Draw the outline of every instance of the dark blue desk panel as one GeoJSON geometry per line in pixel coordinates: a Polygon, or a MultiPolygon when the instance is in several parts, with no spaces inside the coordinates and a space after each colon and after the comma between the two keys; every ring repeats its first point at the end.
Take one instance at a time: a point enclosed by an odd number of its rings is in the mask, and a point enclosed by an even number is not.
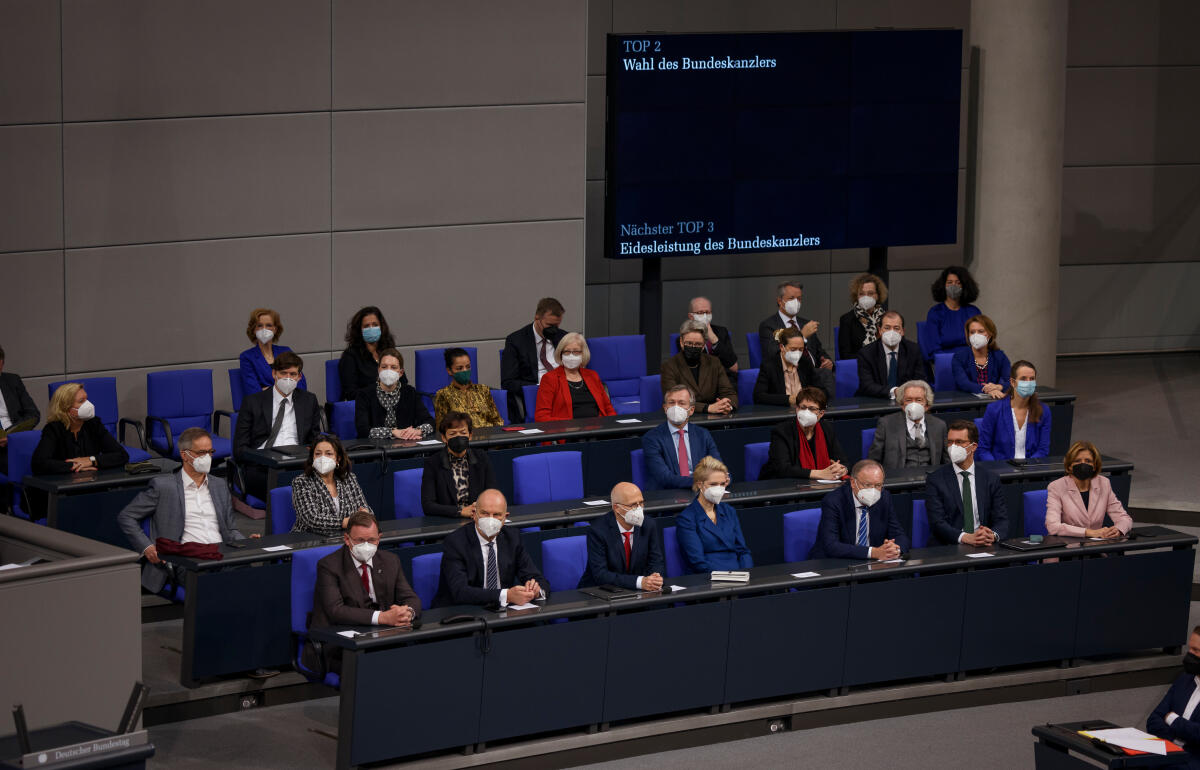
{"type": "Polygon", "coordinates": [[[57,496],[57,521],[55,528],[122,548],[130,548],[130,540],[119,527],[117,516],[145,487],[125,488],[82,494],[69,494],[57,496]]]}

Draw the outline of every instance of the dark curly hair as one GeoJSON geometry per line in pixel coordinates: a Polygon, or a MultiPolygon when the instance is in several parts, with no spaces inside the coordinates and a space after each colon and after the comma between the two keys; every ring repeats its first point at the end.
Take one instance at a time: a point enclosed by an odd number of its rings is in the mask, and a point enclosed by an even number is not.
{"type": "Polygon", "coordinates": [[[333,473],[335,479],[342,480],[351,472],[352,464],[338,436],[331,434],[321,434],[313,442],[309,449],[308,456],[303,468],[303,474],[314,477],[318,476],[312,464],[315,458],[315,450],[320,443],[329,443],[334,449],[337,465],[333,473]]]}
{"type": "Polygon", "coordinates": [[[396,347],[387,322],[381,310],[375,306],[366,306],[357,311],[347,325],[345,336],[345,341],[348,347],[362,351],[366,351],[366,344],[362,338],[362,320],[369,315],[375,315],[379,320],[381,331],[381,336],[376,345],[377,350],[396,347]]]}
{"type": "Polygon", "coordinates": [[[938,303],[944,302],[947,298],[945,288],[946,279],[951,275],[956,276],[963,286],[962,294],[958,300],[961,305],[973,304],[979,297],[979,286],[966,268],[961,266],[949,266],[943,270],[939,276],[931,285],[931,292],[933,300],[938,303]]]}

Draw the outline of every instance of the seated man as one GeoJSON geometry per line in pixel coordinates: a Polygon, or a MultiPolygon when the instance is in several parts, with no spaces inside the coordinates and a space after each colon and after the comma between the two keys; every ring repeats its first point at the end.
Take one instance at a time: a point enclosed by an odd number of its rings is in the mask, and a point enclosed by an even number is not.
{"type": "Polygon", "coordinates": [[[816,540],[810,555],[811,559],[832,558],[890,560],[909,550],[909,540],[893,508],[890,493],[882,488],[885,476],[882,466],[874,460],[864,459],[855,464],[852,470],[850,483],[828,493],[822,501],[821,514],[816,540]]]}
{"type": "Polygon", "coordinates": [[[668,421],[644,433],[642,437],[643,456],[646,474],[645,482],[648,489],[690,489],[692,485],[692,471],[699,460],[708,455],[720,460],[720,454],[710,433],[704,428],[689,424],[689,419],[695,410],[694,395],[687,385],[675,385],[665,393],[663,407],[668,421]]]}
{"type": "Polygon", "coordinates": [[[706,413],[726,415],[737,409],[738,400],[736,390],[730,381],[719,359],[705,351],[705,327],[699,322],[688,320],[680,328],[679,343],[682,350],[663,363],[660,374],[661,384],[664,393],[676,385],[686,385],[693,391],[697,408],[706,413]]]}
{"type": "Polygon", "coordinates": [[[267,472],[265,467],[246,461],[243,454],[250,449],[279,446],[310,445],[322,431],[323,417],[317,397],[307,390],[296,390],[303,368],[303,360],[293,352],[285,352],[277,356],[271,366],[275,387],[245,395],[238,416],[232,452],[242,471],[247,493],[265,501],[267,494],[267,472]]]}
{"type": "Polygon", "coordinates": [[[473,520],[447,536],[444,541],[438,589],[433,602],[434,607],[453,605],[477,605],[502,609],[510,605],[520,605],[549,596],[550,586],[546,578],[542,576],[523,546],[520,533],[516,527],[503,527],[508,516],[507,501],[498,489],[486,489],[476,502],[473,520]]]}
{"type": "Polygon", "coordinates": [[[177,442],[182,465],[175,473],[153,476],[146,487],[118,514],[118,524],[135,550],[147,559],[142,571],[142,584],[151,594],[162,591],[170,575],[170,567],[159,557],[156,542],[159,537],[180,543],[218,544],[244,539],[236,527],[229,489],[224,479],[210,475],[213,451],[211,436],[204,428],[193,427],[183,431],[177,442]],[[149,538],[142,529],[141,521],[150,516],[149,538]]]}
{"type": "Polygon", "coordinates": [[[777,311],[762,321],[758,331],[760,348],[763,362],[774,354],[777,347],[776,331],[787,327],[801,330],[805,340],[804,356],[812,366],[822,389],[829,393],[835,393],[834,364],[831,358],[827,356],[817,335],[820,326],[817,321],[806,319],[799,315],[802,303],[803,284],[795,281],[787,281],[777,286],[777,311]]]}
{"type": "Polygon", "coordinates": [[[1187,641],[1187,653],[1183,659],[1183,672],[1176,677],[1162,700],[1147,719],[1147,731],[1158,737],[1175,742],[1183,747],[1188,755],[1187,768],[1200,767],[1200,716],[1197,712],[1197,705],[1200,701],[1200,625],[1192,629],[1187,641]]]}
{"type": "MultiPolygon", "coordinates": [[[[707,297],[694,297],[689,303],[688,319],[701,324],[705,327],[704,335],[706,352],[717,357],[723,366],[730,381],[736,388],[736,374],[738,370],[738,361],[731,335],[727,327],[712,324],[713,316],[712,304],[707,297]]],[[[675,345],[679,346],[678,338],[675,345]]]]}
{"type": "Polygon", "coordinates": [[[947,442],[949,464],[943,465],[927,476],[925,498],[930,534],[940,544],[959,543],[976,546],[987,546],[1006,537],[1008,530],[1007,510],[999,478],[993,473],[974,464],[974,457],[978,444],[978,430],[973,420],[955,420],[948,425],[947,442]]]}
{"type": "MultiPolygon", "coordinates": [[[[343,547],[318,560],[313,606],[307,625],[309,629],[337,626],[359,626],[374,625],[403,626],[411,623],[420,616],[421,601],[409,585],[399,558],[391,552],[378,550],[380,539],[377,519],[370,513],[360,510],[350,515],[343,538],[343,547]]],[[[325,668],[340,674],[341,649],[325,647],[325,668]]],[[[320,664],[313,646],[308,643],[303,652],[303,664],[311,670],[319,670],[320,664]]]]}
{"type": "MultiPolygon", "coordinates": [[[[753,402],[757,404],[795,407],[798,394],[805,387],[820,387],[812,365],[804,355],[804,337],[798,329],[782,329],[778,334],[779,343],[777,353],[762,361],[753,392],[753,402]]],[[[826,391],[826,397],[832,397],[832,393],[826,391]]]]}
{"type": "Polygon", "coordinates": [[[560,327],[565,311],[561,303],[553,297],[546,297],[538,301],[533,322],[507,335],[501,359],[501,387],[508,392],[508,412],[511,424],[533,420],[533,414],[525,415],[523,389],[524,385],[537,385],[545,373],[557,367],[559,363],[555,357],[556,346],[565,333],[560,327]]]}
{"type": "Polygon", "coordinates": [[[805,387],[798,394],[796,416],[774,426],[771,431],[768,458],[760,473],[760,479],[788,478],[834,480],[842,478],[846,473],[845,463],[847,458],[838,441],[833,426],[822,421],[827,402],[824,391],[815,387],[805,387]]]}
{"type": "Polygon", "coordinates": [[[946,423],[939,418],[926,413],[926,409],[933,404],[933,392],[927,383],[921,380],[913,380],[904,383],[899,389],[903,411],[881,416],[877,422],[873,442],[868,453],[868,457],[879,462],[887,469],[913,466],[938,466],[949,462],[946,447],[946,423]]]}
{"type": "Polygon", "coordinates": [[[587,567],[579,582],[579,587],[602,585],[616,585],[629,589],[660,591],[663,585],[662,575],[665,571],[665,560],[660,532],[655,520],[644,516],[644,498],[637,486],[627,482],[620,482],[611,491],[612,515],[595,519],[587,529],[587,567]]]}
{"type": "Polygon", "coordinates": [[[897,400],[896,395],[899,384],[911,380],[930,381],[932,377],[928,364],[921,352],[918,344],[904,338],[904,320],[899,312],[893,310],[885,313],[880,322],[880,338],[862,348],[857,355],[859,386],[855,395],[897,400]]]}
{"type": "Polygon", "coordinates": [[[421,489],[422,508],[426,516],[436,516],[474,518],[475,502],[483,490],[497,486],[492,466],[486,450],[469,448],[474,425],[470,416],[465,413],[451,411],[440,420],[439,429],[445,447],[427,457],[423,469],[421,489]]]}
{"type": "MultiPolygon", "coordinates": [[[[4,350],[0,346],[0,430],[7,431],[15,425],[28,424],[27,429],[32,429],[40,419],[40,413],[27,391],[20,376],[15,373],[4,373],[5,355],[4,350]]],[[[7,473],[7,435],[0,435],[0,474],[7,473]]],[[[0,495],[1,505],[7,507],[8,495],[0,495]]],[[[0,485],[0,493],[7,491],[0,485]]]]}

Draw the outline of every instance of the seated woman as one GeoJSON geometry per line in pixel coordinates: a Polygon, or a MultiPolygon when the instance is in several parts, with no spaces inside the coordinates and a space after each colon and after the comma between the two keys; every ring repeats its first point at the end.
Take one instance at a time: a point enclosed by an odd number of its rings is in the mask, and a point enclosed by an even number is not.
{"type": "MultiPolygon", "coordinates": [[[[278,311],[267,308],[259,308],[252,311],[245,334],[254,346],[239,354],[240,377],[244,395],[267,389],[273,386],[274,382],[271,365],[279,354],[292,351],[290,347],[275,344],[282,336],[284,328],[278,311]]],[[[298,385],[299,389],[307,389],[306,380],[302,374],[298,385]]]]}
{"type": "Polygon", "coordinates": [[[827,402],[824,391],[814,387],[805,387],[798,393],[796,418],[777,424],[772,429],[767,461],[760,474],[760,479],[789,478],[836,480],[846,475],[847,458],[838,441],[834,428],[822,420],[827,402]]]}
{"type": "Polygon", "coordinates": [[[538,386],[535,413],[535,422],[542,422],[603,416],[612,416],[616,414],[604,386],[596,372],[587,368],[590,358],[590,352],[583,334],[572,332],[563,336],[556,346],[555,355],[561,365],[544,374],[538,386]]]}
{"type": "MultiPolygon", "coordinates": [[[[345,335],[346,348],[340,358],[338,368],[343,401],[356,400],[360,392],[369,394],[374,391],[381,351],[395,348],[395,343],[386,320],[378,307],[368,306],[357,311],[348,324],[345,335]]],[[[407,386],[408,379],[402,375],[400,382],[407,386]]]]}
{"type": "Polygon", "coordinates": [[[859,351],[866,345],[880,338],[879,325],[887,307],[888,290],[881,278],[869,273],[861,273],[852,280],[849,287],[851,309],[840,317],[838,331],[838,358],[843,360],[856,358],[859,351]]]}
{"type": "Polygon", "coordinates": [[[1064,465],[1067,475],[1050,483],[1047,488],[1047,504],[1045,518],[1046,530],[1052,535],[1111,538],[1121,537],[1129,532],[1133,524],[1132,519],[1117,497],[1108,479],[1100,474],[1102,464],[1099,450],[1090,442],[1076,441],[1070,447],[1064,459],[1064,465]]]}
{"type": "Polygon", "coordinates": [[[995,399],[1002,398],[1006,392],[1005,386],[1011,379],[1011,365],[1005,353],[997,347],[997,330],[993,321],[985,315],[978,315],[971,318],[964,326],[964,339],[969,342],[969,347],[957,350],[952,360],[952,368],[956,389],[968,393],[985,393],[995,399]]]}
{"type": "Polygon", "coordinates": [[[475,514],[475,501],[484,490],[498,486],[487,452],[470,448],[470,441],[473,431],[473,419],[465,412],[451,411],[439,420],[438,428],[446,447],[426,457],[422,476],[421,499],[424,515],[463,518],[473,518],[475,514]]]}
{"type": "Polygon", "coordinates": [[[350,515],[359,511],[373,513],[352,470],[352,464],[337,436],[323,433],[312,445],[303,472],[292,480],[292,501],[296,516],[292,532],[310,533],[326,537],[335,537],[341,534],[350,515]]]}
{"type": "Polygon", "coordinates": [[[966,343],[960,331],[969,319],[982,314],[973,303],[978,299],[979,288],[967,269],[959,266],[952,266],[944,269],[931,286],[931,294],[935,303],[928,312],[926,320],[928,327],[921,340],[922,351],[930,360],[938,352],[954,352],[965,347],[966,343]],[[926,350],[927,344],[933,348],[926,350]]]}
{"type": "Polygon", "coordinates": [[[451,412],[462,412],[469,415],[474,426],[502,426],[503,422],[487,385],[471,382],[471,361],[468,352],[461,348],[449,348],[444,351],[444,358],[447,372],[452,378],[452,383],[438,390],[434,397],[435,421],[440,426],[444,417],[451,412]]]}
{"type": "Polygon", "coordinates": [[[1051,431],[1051,411],[1049,406],[1041,403],[1036,395],[1036,370],[1030,362],[1022,360],[1012,365],[1009,398],[996,400],[989,404],[980,425],[977,458],[983,460],[1000,460],[1048,457],[1051,431]]]}
{"type": "Polygon", "coordinates": [[[95,413],[95,406],[88,400],[86,390],[78,383],[65,383],[57,388],[51,398],[46,422],[39,442],[30,461],[33,475],[72,473],[122,466],[129,461],[127,452],[108,431],[95,413]]]}
{"type": "Polygon", "coordinates": [[[355,400],[355,421],[358,438],[413,440],[423,439],[433,432],[433,423],[421,398],[412,386],[402,383],[403,369],[403,358],[399,351],[393,348],[380,350],[376,384],[373,390],[359,392],[355,400]]]}
{"type": "Polygon", "coordinates": [[[737,408],[738,400],[736,390],[731,383],[719,358],[706,352],[705,341],[706,325],[690,319],[682,323],[678,340],[681,351],[662,363],[660,380],[663,393],[678,385],[684,385],[690,388],[695,395],[695,409],[701,413],[728,414],[737,408]]]}
{"type": "Polygon", "coordinates": [[[688,573],[702,573],[717,570],[745,570],[753,567],[753,561],[742,532],[737,512],[731,504],[721,502],[730,482],[729,470],[721,461],[706,456],[696,466],[693,473],[693,491],[697,493],[697,498],[676,516],[676,537],[688,573]]]}
{"type": "Polygon", "coordinates": [[[801,330],[787,327],[778,333],[779,353],[761,362],[753,393],[753,402],[757,404],[795,407],[796,398],[805,387],[818,386],[817,377],[808,357],[803,356],[805,342],[801,330]]]}

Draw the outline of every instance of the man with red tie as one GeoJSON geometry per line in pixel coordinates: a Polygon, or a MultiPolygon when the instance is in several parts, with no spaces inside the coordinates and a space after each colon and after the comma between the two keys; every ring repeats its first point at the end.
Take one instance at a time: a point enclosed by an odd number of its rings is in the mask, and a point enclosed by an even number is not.
{"type": "Polygon", "coordinates": [[[707,430],[689,423],[690,416],[695,412],[695,395],[687,385],[677,385],[668,389],[664,396],[663,408],[668,421],[643,434],[642,440],[645,472],[645,486],[649,489],[690,489],[692,485],[692,471],[697,463],[707,455],[721,460],[715,441],[707,430]]]}
{"type": "Polygon", "coordinates": [[[612,515],[606,515],[592,522],[587,531],[587,567],[579,583],[580,588],[599,585],[615,585],[631,590],[662,591],[665,561],[661,535],[654,519],[645,517],[642,491],[632,483],[620,482],[611,491],[612,515]]]}

